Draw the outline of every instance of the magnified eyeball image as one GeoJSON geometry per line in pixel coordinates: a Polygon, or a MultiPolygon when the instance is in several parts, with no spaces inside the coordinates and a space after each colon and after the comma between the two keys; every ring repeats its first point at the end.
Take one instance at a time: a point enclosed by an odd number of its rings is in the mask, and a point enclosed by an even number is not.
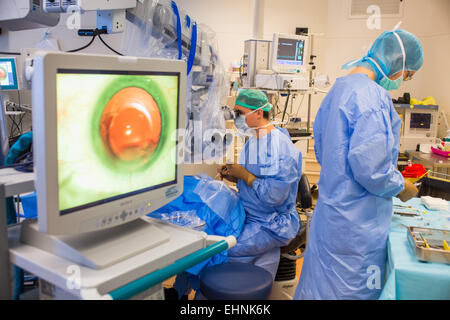
{"type": "Polygon", "coordinates": [[[112,154],[123,161],[141,159],[148,159],[154,152],[160,140],[161,128],[161,116],[158,106],[151,95],[143,89],[134,87],[129,87],[121,90],[116,93],[107,104],[103,112],[100,124],[100,132],[104,143],[109,147],[112,154]]]}
{"type": "Polygon", "coordinates": [[[0,81],[6,79],[7,75],[7,73],[5,69],[1,67],[0,68],[0,81]]]}
{"type": "Polygon", "coordinates": [[[101,201],[105,202],[149,190],[162,184],[174,182],[176,178],[176,142],[169,139],[176,130],[178,118],[178,74],[116,74],[76,70],[58,70],[56,86],[57,100],[57,125],[58,189],[60,213],[64,214],[97,204],[101,201]]]}

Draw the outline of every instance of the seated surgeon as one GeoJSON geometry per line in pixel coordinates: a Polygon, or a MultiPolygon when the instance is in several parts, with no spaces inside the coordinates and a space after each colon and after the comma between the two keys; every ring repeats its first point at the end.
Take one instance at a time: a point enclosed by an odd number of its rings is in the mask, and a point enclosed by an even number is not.
{"type": "Polygon", "coordinates": [[[293,144],[289,136],[279,128],[275,127],[269,120],[269,111],[272,107],[264,93],[258,90],[247,89],[241,91],[236,99],[236,104],[234,108],[236,114],[235,125],[241,133],[250,134],[250,138],[244,146],[239,158],[239,164],[229,164],[218,169],[220,177],[237,183],[238,193],[246,213],[246,218],[243,230],[237,240],[237,245],[228,251],[228,262],[237,262],[252,263],[265,269],[271,273],[274,279],[278,267],[280,255],[280,247],[287,245],[296,235],[301,225],[296,207],[297,191],[301,174],[302,154],[293,144]]]}

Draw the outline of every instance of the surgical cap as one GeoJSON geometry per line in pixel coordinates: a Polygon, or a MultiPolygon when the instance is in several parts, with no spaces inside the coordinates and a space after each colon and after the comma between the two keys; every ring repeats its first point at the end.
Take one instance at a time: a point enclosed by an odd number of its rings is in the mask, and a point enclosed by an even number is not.
{"type": "Polygon", "coordinates": [[[236,99],[235,104],[248,108],[253,109],[258,109],[262,107],[262,111],[269,111],[273,106],[269,104],[268,99],[265,93],[259,90],[251,89],[245,89],[241,90],[236,99]]]}
{"type": "Polygon", "coordinates": [[[383,78],[382,74],[375,65],[375,64],[368,59],[369,56],[376,61],[380,66],[385,74],[389,77],[397,73],[402,71],[403,65],[403,58],[401,46],[394,32],[397,33],[402,41],[405,51],[406,56],[405,63],[405,70],[410,71],[416,71],[420,69],[424,61],[424,57],[422,47],[418,38],[412,34],[404,30],[399,29],[392,31],[385,31],[377,38],[368,52],[367,55],[355,63],[352,61],[342,66],[343,69],[347,69],[351,67],[362,66],[369,68],[375,72],[377,82],[383,78]]]}

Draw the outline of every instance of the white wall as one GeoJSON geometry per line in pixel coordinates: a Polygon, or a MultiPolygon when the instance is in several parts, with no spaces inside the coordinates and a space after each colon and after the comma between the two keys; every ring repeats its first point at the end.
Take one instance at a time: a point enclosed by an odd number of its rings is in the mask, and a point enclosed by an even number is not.
{"type": "Polygon", "coordinates": [[[325,68],[333,78],[345,75],[348,71],[340,70],[340,66],[352,59],[361,57],[365,47],[369,47],[376,38],[382,31],[390,30],[401,20],[401,28],[415,34],[419,39],[423,47],[425,60],[422,68],[417,72],[412,81],[405,82],[400,89],[390,93],[393,98],[397,98],[405,92],[409,92],[412,97],[421,100],[426,97],[431,96],[435,97],[441,109],[445,110],[450,120],[450,60],[448,59],[450,50],[450,1],[446,0],[404,0],[403,17],[399,18],[381,18],[381,30],[369,30],[364,19],[359,20],[347,19],[349,0],[328,0],[328,24],[326,40],[326,49],[325,68]]]}
{"type": "MultiPolygon", "coordinates": [[[[429,96],[435,97],[440,107],[446,111],[450,120],[450,61],[448,57],[450,50],[450,0],[404,0],[402,18],[381,18],[381,30],[371,30],[367,27],[366,19],[348,19],[349,0],[321,0],[317,1],[297,0],[265,0],[264,17],[264,39],[270,40],[273,33],[294,33],[296,27],[309,27],[312,33],[324,33],[324,36],[316,37],[315,46],[317,73],[328,73],[333,82],[338,77],[346,75],[349,71],[340,69],[342,65],[352,59],[361,57],[380,33],[391,29],[401,20],[401,28],[410,31],[420,39],[424,50],[425,60],[423,67],[415,76],[413,81],[405,82],[400,90],[391,92],[392,98],[397,98],[405,92],[410,92],[412,97],[420,100],[429,96]]],[[[194,18],[209,25],[215,32],[219,45],[219,53],[226,69],[233,62],[240,60],[244,49],[244,41],[252,37],[252,0],[182,0],[180,2],[186,11],[191,13],[194,18]]],[[[312,98],[312,116],[316,114],[324,95],[320,94],[312,98]]],[[[307,113],[307,99],[305,99],[298,113],[305,120],[307,113]]],[[[293,109],[298,106],[300,100],[298,97],[293,109]]]]}
{"type": "MultiPolygon", "coordinates": [[[[68,15],[62,14],[59,23],[55,27],[34,29],[30,30],[14,31],[7,31],[4,27],[0,36],[0,51],[15,52],[20,52],[21,48],[32,48],[43,39],[46,31],[50,32],[51,36],[57,39],[61,50],[65,51],[82,47],[90,41],[90,37],[82,37],[78,36],[75,30],[69,30],[66,25],[68,15]]],[[[114,54],[101,43],[99,39],[96,39],[91,46],[80,52],[87,53],[114,54]]],[[[82,16],[81,25],[82,28],[95,28],[96,22],[96,15],[93,11],[82,16]]],[[[121,34],[114,34],[112,35],[106,35],[102,36],[107,43],[116,50],[120,50],[121,34]]],[[[21,95],[22,103],[27,104],[31,104],[31,91],[22,91],[21,95]]],[[[7,93],[13,101],[17,102],[16,94],[12,93],[7,93]]],[[[31,124],[26,120],[26,126],[31,124]]]]}
{"type": "MultiPolygon", "coordinates": [[[[365,19],[356,20],[347,18],[349,0],[265,0],[264,15],[264,39],[270,40],[274,32],[287,33],[294,33],[296,27],[309,27],[312,33],[324,33],[322,37],[317,37],[314,44],[315,48],[317,73],[327,73],[333,81],[336,77],[345,75],[348,71],[340,70],[341,65],[352,59],[361,57],[365,47],[369,46],[382,31],[391,29],[401,19],[403,23],[401,27],[418,36],[422,43],[425,54],[425,61],[423,67],[415,76],[413,81],[406,82],[400,90],[392,92],[392,97],[396,98],[409,91],[412,97],[422,99],[428,96],[434,96],[442,109],[446,110],[450,122],[450,62],[448,58],[450,50],[450,0],[404,0],[404,10],[402,18],[381,18],[381,30],[368,30],[365,19]]],[[[178,5],[196,21],[207,25],[215,31],[218,44],[219,54],[225,68],[229,68],[231,63],[240,61],[244,48],[244,41],[252,37],[253,15],[253,0],[177,0],[178,5]]],[[[24,47],[31,47],[42,38],[47,28],[35,30],[12,32],[0,35],[0,49],[14,51],[24,47]]],[[[88,42],[90,38],[78,37],[74,31],[67,29],[65,23],[67,17],[63,16],[58,26],[50,30],[54,37],[58,38],[62,51],[79,47],[88,42]]],[[[97,40],[83,52],[94,53],[113,54],[97,40]]],[[[113,47],[120,51],[121,34],[103,36],[105,40],[113,47]]],[[[83,16],[82,27],[86,28],[95,26],[95,14],[83,16]]],[[[324,96],[320,94],[312,98],[312,115],[314,116],[324,96]]],[[[306,97],[299,111],[299,116],[306,120],[307,108],[306,97]]],[[[296,110],[301,99],[298,97],[293,105],[296,110]]]]}
{"type": "MultiPolygon", "coordinates": [[[[313,54],[317,56],[314,61],[316,68],[316,74],[320,75],[327,72],[324,66],[324,59],[326,51],[326,41],[328,6],[328,2],[324,0],[308,1],[310,0],[282,0],[276,1],[270,0],[266,0],[264,32],[266,38],[271,40],[274,33],[288,33],[295,34],[295,27],[309,27],[309,34],[324,34],[314,36],[313,49],[313,54]]],[[[297,96],[293,103],[293,113],[296,113],[303,121],[307,121],[308,109],[308,97],[297,96]]],[[[315,115],[325,94],[320,93],[311,97],[311,121],[315,115]]],[[[285,101],[283,98],[280,102],[280,107],[284,106],[285,101]]]]}
{"type": "MultiPolygon", "coordinates": [[[[252,38],[253,18],[253,0],[181,0],[180,3],[187,12],[195,19],[210,26],[215,31],[219,46],[219,54],[225,68],[228,69],[233,62],[239,62],[244,52],[244,41],[252,38]]],[[[327,28],[328,0],[264,0],[264,12],[263,39],[272,41],[273,33],[288,33],[295,34],[295,27],[308,27],[311,33],[325,33],[327,28]]],[[[314,43],[314,53],[319,57],[316,59],[317,73],[326,73],[322,60],[325,52],[325,37],[317,37],[314,43]]],[[[306,96],[299,110],[299,106],[302,99],[298,95],[293,104],[294,113],[297,109],[299,116],[306,121],[307,115],[307,99],[306,96]]],[[[312,109],[316,111],[324,95],[320,94],[312,97],[312,109]]],[[[280,107],[284,106],[285,99],[280,99],[279,103],[280,107]]]]}
{"type": "MultiPolygon", "coordinates": [[[[253,10],[253,0],[181,0],[179,2],[190,15],[199,21],[208,25],[216,32],[216,36],[219,41],[219,52],[225,67],[228,68],[232,62],[239,61],[243,54],[244,50],[244,41],[252,38],[253,10]]],[[[318,0],[314,1],[304,0],[265,0],[264,15],[264,34],[263,39],[271,40],[274,33],[290,33],[295,34],[295,27],[309,27],[315,32],[326,32],[327,6],[327,0],[318,0]]]]}
{"type": "MultiPolygon", "coordinates": [[[[178,6],[198,22],[207,25],[216,33],[219,55],[225,69],[229,69],[232,62],[239,62],[244,52],[244,41],[252,38],[253,16],[253,0],[177,0],[178,6]]],[[[295,27],[309,27],[312,33],[326,33],[328,0],[264,0],[264,39],[271,40],[273,33],[295,33],[295,27]]],[[[86,37],[78,37],[75,31],[68,30],[66,26],[67,15],[63,15],[59,24],[54,28],[49,28],[12,32],[7,36],[9,43],[8,50],[16,51],[23,47],[32,47],[43,38],[45,31],[49,30],[53,37],[57,38],[62,50],[67,50],[80,47],[87,43],[90,39],[86,37]]],[[[319,37],[315,42],[315,52],[318,57],[316,61],[318,72],[325,72],[322,61],[325,51],[325,37],[319,37]]],[[[96,39],[92,46],[82,51],[86,53],[92,53],[113,54],[96,39]]],[[[121,39],[121,34],[109,35],[102,36],[113,48],[120,51],[121,39]]],[[[95,27],[95,14],[87,14],[82,21],[82,28],[90,28],[95,27]]],[[[299,111],[299,116],[306,120],[307,112],[307,98],[305,98],[299,111]]],[[[320,104],[323,94],[312,97],[313,110],[316,110],[320,104]]],[[[292,108],[297,111],[301,98],[297,97],[292,108]]],[[[280,107],[284,105],[284,100],[280,99],[280,107]]],[[[0,36],[0,40],[4,40],[5,36],[0,36]]]]}
{"type": "Polygon", "coordinates": [[[194,19],[200,23],[208,25],[216,34],[216,38],[218,42],[218,46],[219,56],[222,61],[225,68],[229,68],[230,64],[235,61],[239,61],[243,54],[244,50],[244,41],[251,37],[252,29],[252,0],[228,0],[224,1],[218,0],[180,0],[176,2],[194,19]]]}

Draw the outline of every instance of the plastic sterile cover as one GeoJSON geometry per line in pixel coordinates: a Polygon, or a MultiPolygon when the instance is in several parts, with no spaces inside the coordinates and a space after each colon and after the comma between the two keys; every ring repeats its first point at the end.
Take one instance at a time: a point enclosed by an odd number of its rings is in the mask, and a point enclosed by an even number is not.
{"type": "Polygon", "coordinates": [[[231,222],[231,217],[229,213],[238,205],[239,198],[236,192],[226,185],[226,183],[222,181],[215,180],[205,174],[199,175],[200,180],[193,192],[197,194],[202,200],[206,204],[216,213],[228,224],[231,222]]]}
{"type": "Polygon", "coordinates": [[[207,26],[196,22],[187,14],[183,10],[180,3],[168,0],[150,0],[142,3],[138,2],[135,10],[127,11],[127,18],[125,31],[122,38],[121,49],[125,55],[171,59],[182,59],[187,62],[188,68],[186,100],[186,133],[184,137],[185,147],[185,162],[201,162],[205,160],[223,158],[223,144],[218,144],[217,140],[211,139],[214,132],[225,133],[225,121],[220,105],[222,98],[227,95],[227,88],[224,69],[218,56],[217,43],[214,32],[207,26]],[[195,41],[195,52],[191,47],[195,41]],[[181,41],[177,40],[180,33],[181,41]]]}

